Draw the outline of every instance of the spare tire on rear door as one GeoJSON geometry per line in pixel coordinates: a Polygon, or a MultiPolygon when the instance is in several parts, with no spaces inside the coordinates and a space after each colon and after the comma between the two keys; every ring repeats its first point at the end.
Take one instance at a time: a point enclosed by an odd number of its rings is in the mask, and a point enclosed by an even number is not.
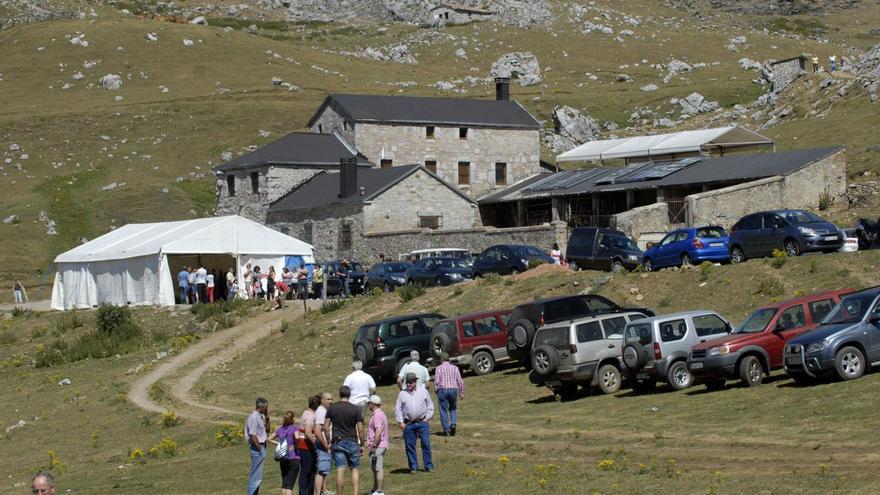
{"type": "Polygon", "coordinates": [[[634,370],[641,369],[645,364],[647,359],[644,348],[637,342],[633,342],[625,347],[623,351],[623,361],[627,368],[634,370]]]}
{"type": "Polygon", "coordinates": [[[374,351],[372,347],[369,343],[364,343],[362,342],[357,344],[355,351],[356,358],[365,366],[371,365],[374,358],[374,351]]]}
{"type": "Polygon", "coordinates": [[[559,366],[559,357],[556,348],[548,345],[539,345],[532,352],[532,356],[531,361],[533,369],[536,373],[544,377],[553,375],[557,370],[559,366]]]}
{"type": "Polygon", "coordinates": [[[449,336],[444,333],[439,333],[439,332],[431,337],[431,353],[433,357],[439,359],[443,352],[449,353],[450,345],[450,340],[449,336]]]}
{"type": "Polygon", "coordinates": [[[528,348],[531,344],[534,337],[535,329],[531,321],[524,319],[519,319],[510,326],[511,340],[517,349],[521,349],[528,348]]]}

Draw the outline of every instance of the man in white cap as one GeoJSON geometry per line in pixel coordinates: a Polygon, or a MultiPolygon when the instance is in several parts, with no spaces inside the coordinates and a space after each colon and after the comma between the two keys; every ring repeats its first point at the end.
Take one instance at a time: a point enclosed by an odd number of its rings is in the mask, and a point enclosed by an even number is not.
{"type": "Polygon", "coordinates": [[[373,473],[373,488],[370,495],[384,495],[384,455],[388,446],[388,420],[381,408],[382,401],[378,395],[371,395],[368,401],[368,407],[371,413],[371,417],[369,422],[367,436],[367,444],[371,469],[373,473]]]}
{"type": "Polygon", "coordinates": [[[416,375],[418,381],[417,383],[419,387],[428,389],[431,378],[427,368],[420,364],[420,353],[416,350],[412,350],[410,353],[410,361],[402,366],[397,378],[397,383],[402,391],[406,388],[404,381],[407,374],[412,373],[416,375]]]}

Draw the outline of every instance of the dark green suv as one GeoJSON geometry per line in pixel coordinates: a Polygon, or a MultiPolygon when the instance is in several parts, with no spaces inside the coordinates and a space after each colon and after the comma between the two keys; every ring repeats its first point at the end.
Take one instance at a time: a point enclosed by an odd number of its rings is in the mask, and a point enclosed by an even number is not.
{"type": "Polygon", "coordinates": [[[377,379],[395,378],[404,364],[410,361],[410,350],[417,350],[420,354],[420,360],[424,361],[428,357],[432,326],[436,321],[444,319],[443,315],[432,313],[398,316],[364,324],[358,330],[353,341],[353,355],[363,363],[363,370],[377,379]]]}

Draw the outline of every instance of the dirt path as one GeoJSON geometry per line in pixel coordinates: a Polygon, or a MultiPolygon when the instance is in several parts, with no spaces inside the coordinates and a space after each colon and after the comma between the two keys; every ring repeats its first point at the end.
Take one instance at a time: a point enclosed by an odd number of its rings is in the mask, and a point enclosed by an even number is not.
{"type": "MultiPolygon", "coordinates": [[[[215,333],[190,346],[183,352],[162,363],[145,375],[131,384],[127,399],[137,406],[148,411],[159,413],[165,412],[169,407],[157,403],[151,399],[149,391],[153,385],[160,382],[171,386],[166,388],[176,404],[175,413],[187,419],[215,423],[221,423],[223,419],[247,415],[247,410],[236,411],[209,404],[202,403],[192,398],[189,394],[192,388],[205,372],[233,358],[241,352],[250,348],[259,340],[266,337],[279,328],[282,320],[290,320],[298,315],[302,314],[302,306],[298,304],[288,304],[284,310],[264,313],[251,317],[237,326],[215,333]],[[171,376],[176,372],[200,361],[204,360],[200,364],[179,377],[171,376]]],[[[318,304],[313,304],[312,309],[316,309],[318,304]]]]}

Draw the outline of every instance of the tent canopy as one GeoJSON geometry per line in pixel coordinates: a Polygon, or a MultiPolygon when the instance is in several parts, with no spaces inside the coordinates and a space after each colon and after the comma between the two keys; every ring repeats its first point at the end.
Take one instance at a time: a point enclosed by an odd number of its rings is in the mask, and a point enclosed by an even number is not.
{"type": "Polygon", "coordinates": [[[140,224],[128,224],[57,256],[54,263],[91,262],[134,258],[148,255],[171,254],[197,254],[303,255],[312,256],[312,246],[304,242],[239,216],[224,216],[181,221],[140,224]]]}
{"type": "Polygon", "coordinates": [[[725,149],[761,146],[772,146],[774,141],[750,130],[736,126],[709,129],[677,132],[673,133],[595,141],[588,142],[557,156],[557,162],[576,161],[588,161],[630,158],[642,158],[679,153],[705,152],[714,148],[725,149]]]}

